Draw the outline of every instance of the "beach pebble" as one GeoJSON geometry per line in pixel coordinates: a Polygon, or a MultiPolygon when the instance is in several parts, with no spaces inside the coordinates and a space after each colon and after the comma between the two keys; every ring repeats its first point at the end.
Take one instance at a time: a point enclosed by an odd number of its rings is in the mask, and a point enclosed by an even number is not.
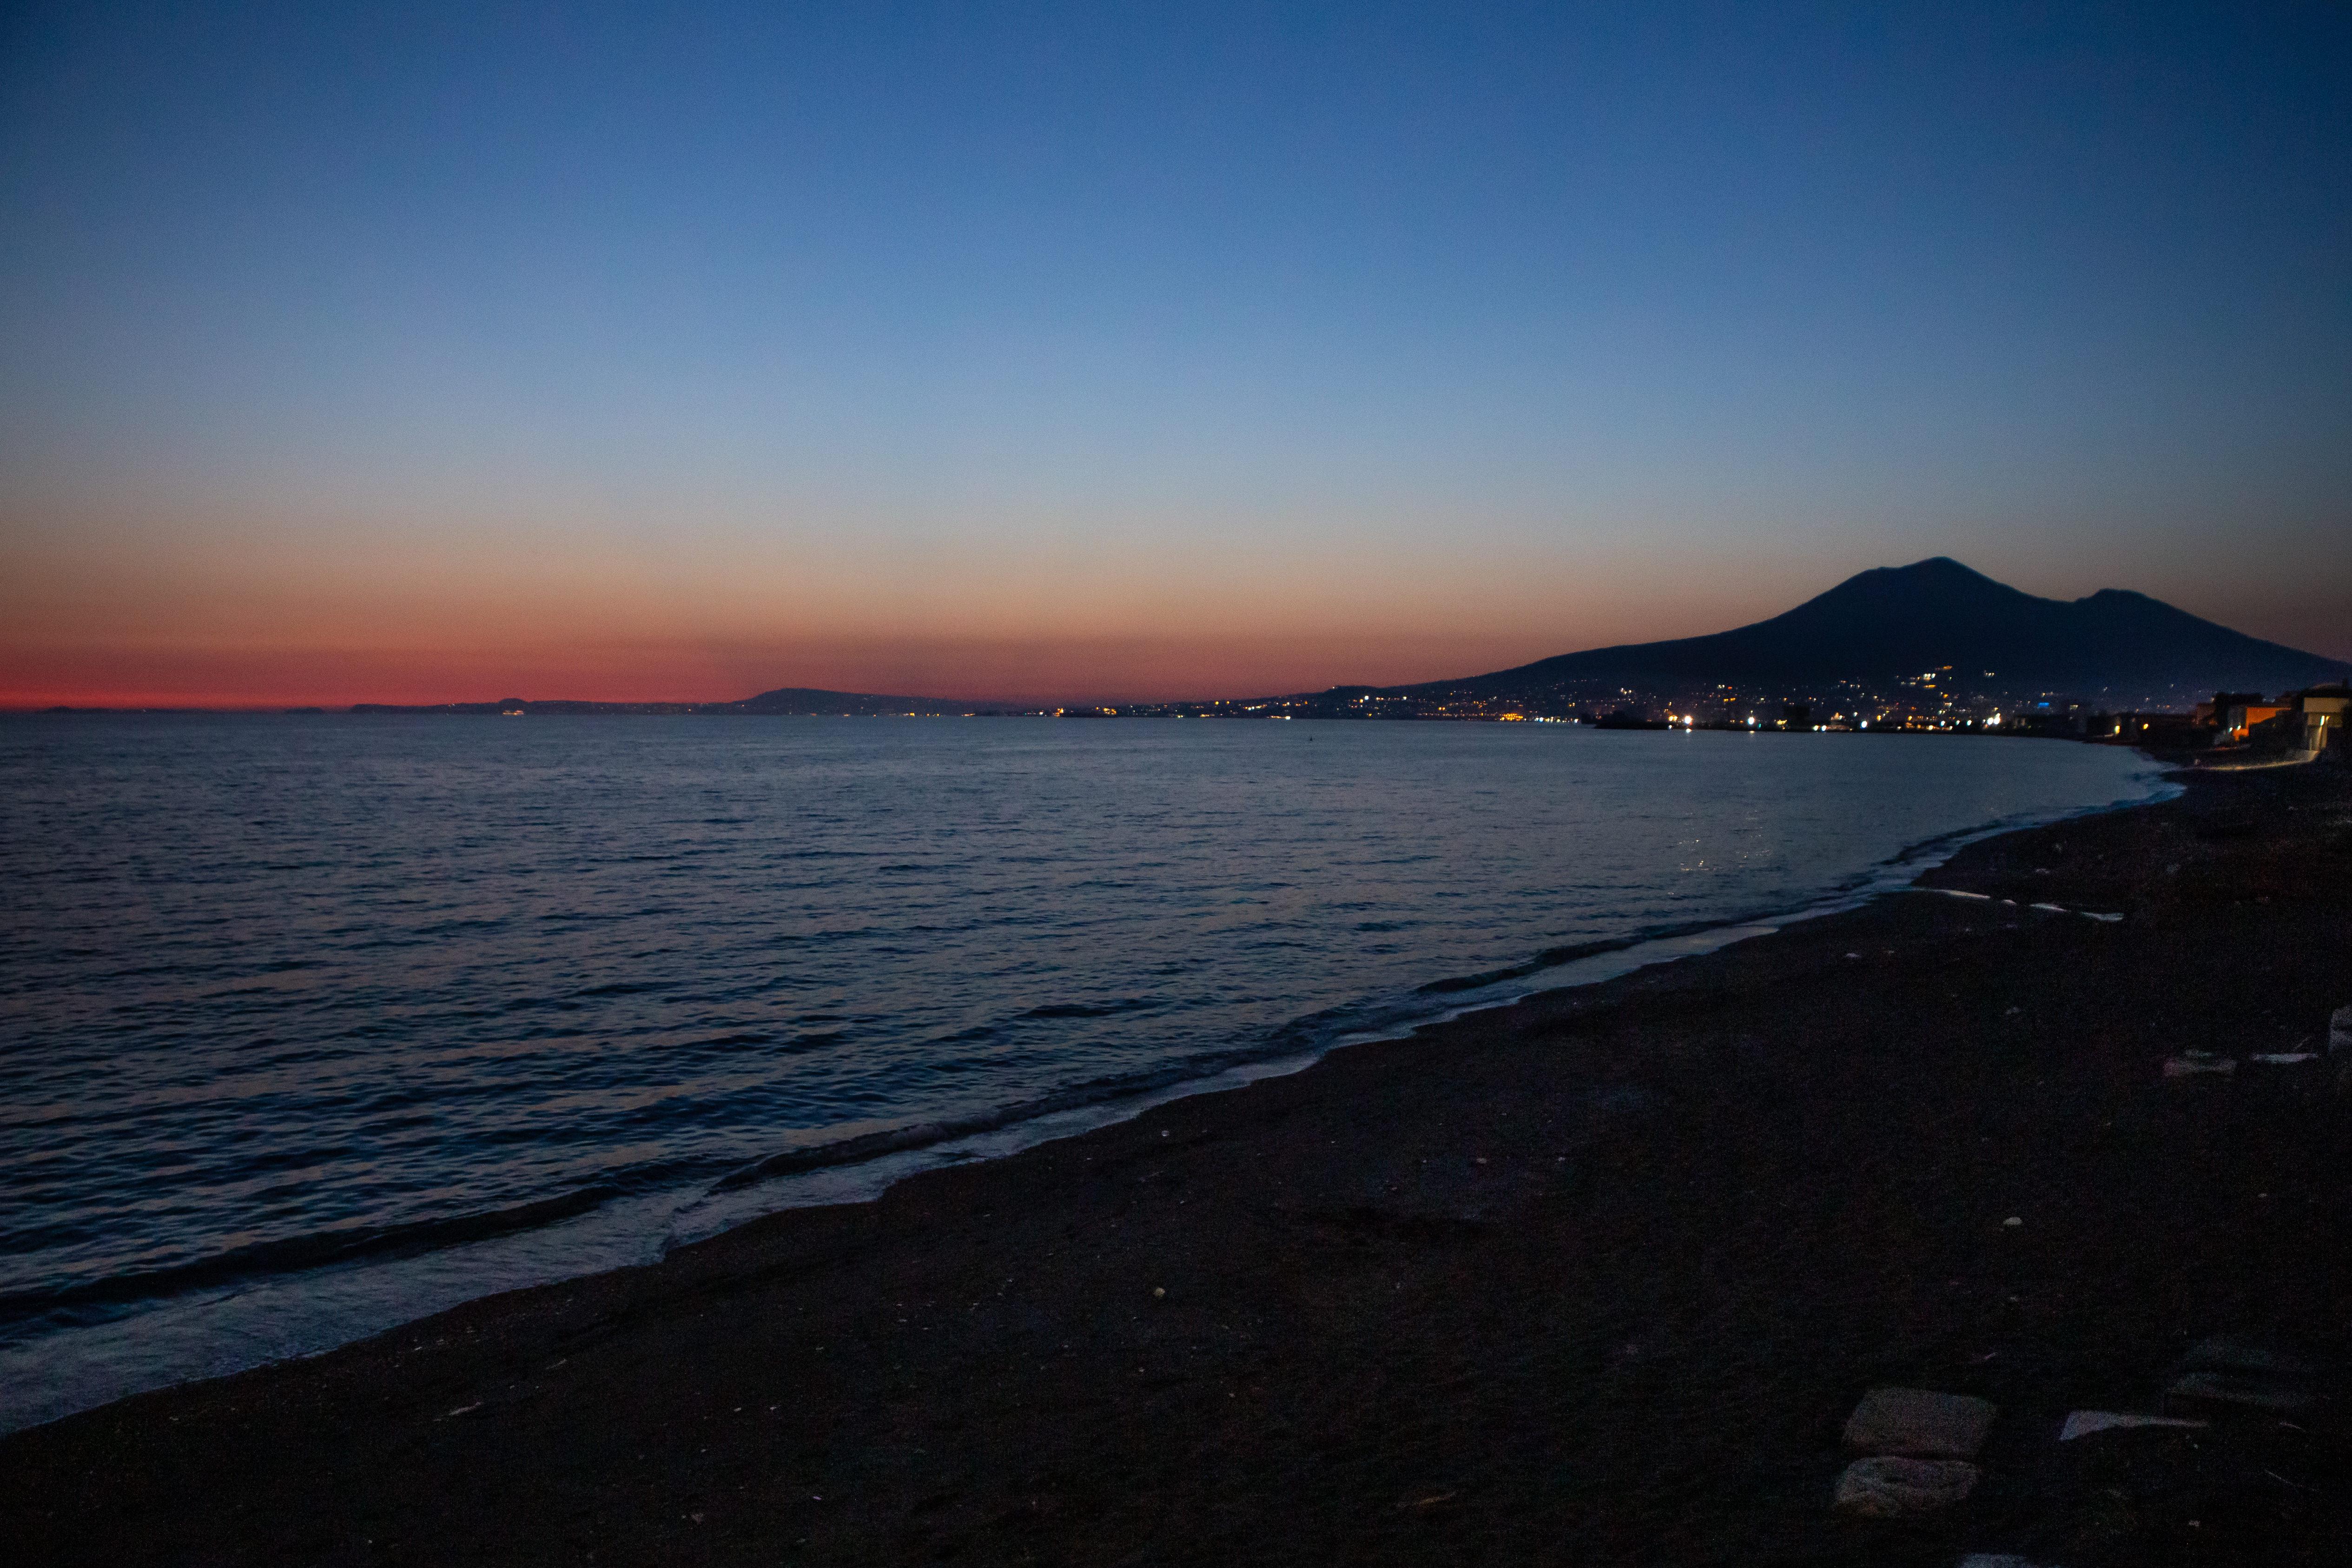
{"type": "Polygon", "coordinates": [[[2179,1428],[2202,1428],[2209,1424],[2202,1421],[2114,1412],[2079,1410],[2069,1413],[2059,1434],[2059,1442],[2069,1442],[2104,1431],[2151,1427],[2179,1428]]]}
{"type": "Polygon", "coordinates": [[[2306,1360],[2267,1343],[2229,1335],[2216,1335],[2199,1342],[2179,1363],[2177,1377],[2167,1391],[2167,1408],[2222,1405],[2279,1413],[2299,1411],[2318,1402],[2310,1386],[2318,1370],[2306,1360]]]}
{"type": "Polygon", "coordinates": [[[1834,1493],[1834,1506],[1841,1511],[1871,1518],[1899,1518],[1941,1510],[1964,1500],[1973,1490],[1980,1475],[1976,1466],[1961,1461],[1876,1457],[1856,1460],[1841,1475],[1834,1493]]]}
{"type": "Polygon", "coordinates": [[[2163,1065],[2163,1075],[2168,1080],[2200,1076],[2227,1076],[2235,1072],[2235,1059],[2198,1052],[2191,1053],[2168,1059],[2163,1065]]]}
{"type": "Polygon", "coordinates": [[[2002,1223],[2005,1228],[2013,1228],[2021,1227],[2024,1222],[2021,1216],[2012,1215],[2006,1218],[2002,1223]]]}
{"type": "Polygon", "coordinates": [[[1916,1389],[1885,1387],[1869,1391],[1853,1411],[1843,1430],[1845,1445],[1864,1453],[1928,1458],[1971,1458],[1979,1450],[1996,1416],[1998,1408],[1990,1402],[1972,1397],[1916,1389]]]}

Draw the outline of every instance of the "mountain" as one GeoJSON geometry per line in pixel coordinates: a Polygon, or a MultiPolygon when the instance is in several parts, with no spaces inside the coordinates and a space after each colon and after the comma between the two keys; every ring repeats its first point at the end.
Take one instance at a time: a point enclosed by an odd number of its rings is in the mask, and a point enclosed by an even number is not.
{"type": "Polygon", "coordinates": [[[787,715],[921,716],[966,714],[982,710],[971,702],[924,698],[842,692],[814,689],[784,688],[764,692],[739,702],[707,704],[703,710],[787,715]]]}
{"type": "Polygon", "coordinates": [[[1388,689],[1412,699],[1533,700],[1624,689],[1663,695],[1724,686],[1796,696],[1820,694],[1843,684],[1881,690],[1948,666],[1956,682],[1993,693],[2063,693],[2121,707],[2160,705],[2221,689],[2276,691],[2347,678],[2352,666],[2242,634],[2137,593],[2108,588],[2073,602],[2041,598],[2000,583],[1940,556],[1903,567],[1869,570],[1775,617],[1718,634],[1570,653],[1485,675],[1388,689]]]}

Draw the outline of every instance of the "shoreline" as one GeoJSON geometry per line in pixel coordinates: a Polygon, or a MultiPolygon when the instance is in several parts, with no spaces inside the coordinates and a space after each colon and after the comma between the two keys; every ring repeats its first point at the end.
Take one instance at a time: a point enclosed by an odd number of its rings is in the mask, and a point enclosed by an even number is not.
{"type": "MultiPolygon", "coordinates": [[[[2352,1001],[2342,769],[2190,774],[2182,796],[1977,839],[1918,879],[1987,900],[1877,898],[1702,955],[1475,1011],[1233,1090],[1186,1095],[1094,1131],[910,1178],[868,1205],[782,1210],[638,1268],[488,1299],[323,1355],[150,1394],[0,1438],[10,1517],[27,1520],[37,1560],[908,1560],[951,1544],[974,1560],[1270,1558],[1286,1540],[1316,1554],[1418,1560],[1586,1531],[1592,1559],[1737,1561],[1738,1542],[1927,1563],[1958,1538],[1884,1534],[1827,1514],[1836,1431],[1860,1376],[1978,1393],[2039,1415],[2081,1387],[2158,1376],[2200,1301],[2205,1331],[2268,1328],[2328,1358],[2343,1354],[2346,1271],[2323,1244],[2346,1201],[2340,1105],[2313,1068],[2248,1070],[2223,1092],[2260,1102],[2278,1150],[2201,1138],[2192,1088],[2151,1081],[2163,1054],[2216,1026],[2174,988],[2210,967],[2233,1026],[2280,1036],[2230,1049],[2287,1050],[2300,1015],[2352,1001]],[[2020,1208],[2065,1191],[2088,1226],[2053,1257],[2027,1221],[2047,1311],[2080,1338],[2086,1296],[2134,1321],[2068,1355],[2012,1350],[2016,1300],[1855,1266],[1857,1258],[1933,1256],[1964,1280],[2010,1266],[1950,1188],[1963,1165],[2020,1208]],[[2224,1237],[2179,1286],[2100,1237],[2178,1228],[2139,1189],[2302,1152],[2307,1213],[2259,1216],[2305,1237],[2291,1258],[2224,1237]],[[1873,1076],[2042,1136],[1978,1151],[1899,1095],[1874,1107],[1853,1089],[1873,1076]],[[2126,1179],[2084,1180],[2076,1164],[2104,1111],[2153,1139],[2126,1179]],[[2213,1301],[2266,1297],[2273,1323],[2221,1323],[2213,1301]],[[2113,925],[2032,910],[2032,901],[2126,913],[2113,925]],[[1850,1186],[1812,1149],[1860,1161],[1850,1186]],[[1741,1331],[1707,1326],[1715,1294],[1741,1331]],[[2009,1070],[2046,1075],[2021,1096],[2009,1070]]],[[[1978,1551],[2032,1539],[2032,1509],[2010,1488],[1943,1519],[1978,1551]]],[[[2066,1536],[2069,1564],[2154,1549],[2152,1501],[2108,1545],[2066,1536]]],[[[2344,1523],[2345,1495],[2284,1460],[2311,1518],[2344,1523]]],[[[2004,1477],[2048,1461],[2021,1448],[1986,1460],[2004,1477]]]]}
{"type": "MultiPolygon", "coordinates": [[[[2147,753],[2142,796],[1952,829],[1907,845],[1853,880],[1794,906],[1543,952],[1497,972],[1437,978],[1379,1004],[1391,1016],[1301,1047],[1291,1037],[1319,1015],[1307,1015],[1270,1031],[1257,1048],[1219,1052],[1206,1069],[1171,1068],[1097,1093],[1086,1088],[941,1122],[926,1121],[778,1152],[690,1190],[625,1194],[589,1204],[583,1193],[560,1194],[522,1205],[523,1210],[574,1209],[552,1225],[504,1225],[505,1215],[457,1216],[441,1226],[480,1229],[480,1238],[415,1253],[395,1244],[383,1258],[224,1279],[223,1286],[156,1299],[149,1310],[85,1326],[116,1342],[168,1335],[186,1347],[164,1362],[184,1371],[166,1379],[81,1378],[88,1394],[36,1405],[24,1418],[0,1408],[0,1438],[151,1393],[320,1356],[485,1298],[657,1262],[672,1251],[792,1209],[878,1201],[890,1186],[933,1171],[1011,1156],[1043,1143],[1125,1122],[1170,1102],[1307,1069],[1337,1049],[1409,1037],[1474,1015],[1515,1007],[1541,994],[1607,984],[1638,969],[1690,961],[1795,923],[1855,909],[1901,888],[1972,844],[2004,834],[2159,803],[2182,790],[2147,753]],[[423,1274],[389,1310],[363,1282],[388,1268],[423,1274]],[[431,1281],[487,1268],[497,1283],[477,1290],[431,1281]],[[258,1313],[223,1305],[256,1294],[275,1299],[258,1313]],[[211,1340],[247,1345],[242,1356],[205,1352],[211,1340]]],[[[39,1374],[38,1339],[0,1352],[0,1369],[39,1374]]],[[[1372,1007],[1369,996],[1328,1012],[1372,1007]]]]}

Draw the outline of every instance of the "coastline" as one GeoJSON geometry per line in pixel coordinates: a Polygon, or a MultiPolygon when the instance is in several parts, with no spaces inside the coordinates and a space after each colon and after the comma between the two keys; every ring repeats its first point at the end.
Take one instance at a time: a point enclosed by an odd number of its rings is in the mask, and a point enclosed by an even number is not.
{"type": "MultiPolygon", "coordinates": [[[[1884,896],[1700,955],[1332,1051],[1299,1073],[1178,1099],[1092,1131],[906,1180],[874,1205],[783,1210],[639,1268],[489,1299],[322,1356],[145,1395],[0,1439],[8,1516],[25,1521],[35,1560],[752,1560],[906,1561],[953,1546],[971,1561],[1556,1554],[1572,1538],[1585,1560],[1754,1561],[1751,1551],[1925,1562],[2041,1543],[2066,1563],[2161,1558],[2184,1525],[2158,1497],[2103,1537],[2068,1509],[2035,1423],[2074,1398],[2120,1403],[2204,1331],[2274,1332],[2327,1358],[2344,1353],[2342,1123],[2324,1066],[2244,1071],[2226,1086],[2163,1084],[2156,1068],[2185,1044],[2285,1051],[2352,995],[2342,769],[2192,777],[2184,797],[1979,839],[1920,879],[1985,900],[1884,896]],[[1985,1495],[1933,1525],[1887,1530],[1827,1513],[1839,1419],[1870,1380],[1980,1392],[2004,1405],[1985,1495]],[[2032,910],[2036,901],[2125,914],[2113,925],[2032,910]],[[1969,1140],[1926,1108],[1994,1129],[1969,1140]]],[[[2282,1458],[2305,1523],[2259,1521],[2265,1562],[2345,1512],[2347,1498],[2282,1458]]],[[[2227,1507],[2199,1522],[2206,1562],[2229,1536],[2227,1507]]]]}
{"type": "MultiPolygon", "coordinates": [[[[320,1354],[486,1297],[657,1261],[671,1251],[784,1209],[873,1201],[897,1182],[946,1166],[1007,1156],[1043,1142],[1118,1123],[1171,1101],[1304,1069],[1337,1047],[1402,1037],[1476,1012],[1514,1005],[1542,991],[1603,983],[1646,965],[1685,961],[1797,921],[1857,907],[1988,836],[2160,800],[2179,790],[2149,766],[2116,781],[2140,793],[2095,804],[2037,808],[1929,835],[1788,903],[1765,904],[1541,952],[1486,972],[1447,974],[1414,986],[1366,994],[1286,1021],[1257,1037],[1121,1079],[1080,1085],[1023,1102],[880,1125],[879,1130],[788,1147],[684,1187],[639,1191],[600,1182],[491,1212],[455,1215],[380,1234],[331,1234],[271,1245],[278,1253],[314,1247],[314,1266],[243,1268],[235,1257],[191,1265],[184,1294],[158,1291],[152,1307],[72,1326],[63,1357],[43,1338],[0,1349],[0,1436],[157,1389],[320,1354]]],[[[58,1310],[137,1298],[142,1281],[102,1281],[58,1310]]]]}

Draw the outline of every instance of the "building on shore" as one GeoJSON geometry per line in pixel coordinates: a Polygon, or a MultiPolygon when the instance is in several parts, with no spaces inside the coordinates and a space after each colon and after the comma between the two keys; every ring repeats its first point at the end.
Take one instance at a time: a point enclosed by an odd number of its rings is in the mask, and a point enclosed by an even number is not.
{"type": "Polygon", "coordinates": [[[2319,685],[2292,695],[2302,750],[2317,755],[2345,747],[2344,735],[2347,707],[2352,705],[2352,689],[2340,682],[2319,685]]]}

